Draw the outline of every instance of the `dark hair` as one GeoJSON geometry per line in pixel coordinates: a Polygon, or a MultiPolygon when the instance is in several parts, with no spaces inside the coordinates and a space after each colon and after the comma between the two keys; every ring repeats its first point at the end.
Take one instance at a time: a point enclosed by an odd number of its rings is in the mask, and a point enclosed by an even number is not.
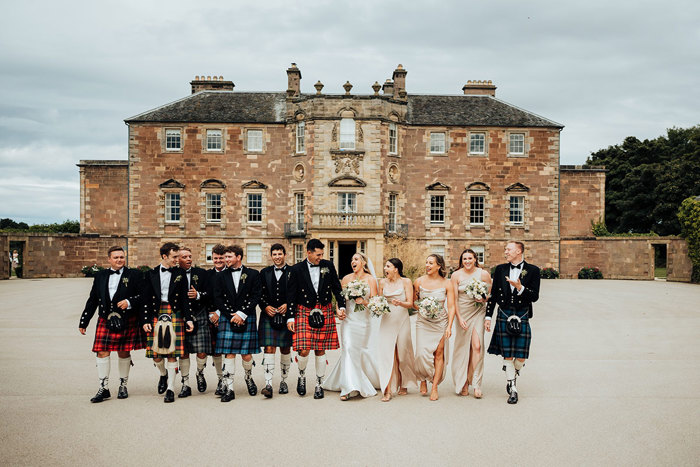
{"type": "Polygon", "coordinates": [[[242,257],[243,257],[243,250],[241,246],[237,245],[231,245],[227,247],[226,248],[226,253],[230,252],[237,256],[242,257]]]}
{"type": "Polygon", "coordinates": [[[212,254],[222,255],[223,256],[226,252],[226,248],[224,245],[220,244],[216,244],[212,249],[212,254]]]}
{"type": "Polygon", "coordinates": [[[467,248],[460,254],[457,267],[456,270],[463,268],[462,259],[465,253],[470,253],[474,256],[475,260],[475,265],[476,267],[480,267],[477,254],[476,253],[473,249],[469,248],[467,248]]]}
{"type": "Polygon", "coordinates": [[[284,246],[283,245],[279,243],[276,243],[272,245],[270,249],[270,254],[274,253],[272,252],[275,251],[280,250],[284,253],[282,254],[286,254],[286,250],[284,246]]]}
{"type": "Polygon", "coordinates": [[[435,260],[439,267],[439,268],[438,272],[441,277],[446,277],[446,267],[444,259],[441,255],[437,254],[429,254],[427,258],[433,257],[435,260]]]}
{"type": "MultiPolygon", "coordinates": [[[[120,251],[124,252],[124,251],[123,247],[119,246],[113,246],[108,249],[108,253],[107,256],[110,257],[111,257],[111,253],[115,251],[120,251]]],[[[17,252],[17,250],[14,250],[14,252],[17,252]]]]}
{"type": "Polygon", "coordinates": [[[398,258],[391,258],[386,261],[390,263],[398,270],[399,277],[405,277],[403,273],[403,265],[402,261],[398,258]]]}
{"type": "Polygon", "coordinates": [[[160,252],[161,258],[163,255],[168,256],[171,250],[172,251],[178,252],[180,249],[178,245],[172,242],[165,242],[160,248],[160,252]]]}
{"type": "Polygon", "coordinates": [[[325,247],[325,246],[320,240],[311,238],[308,242],[306,247],[307,251],[312,251],[312,252],[317,249],[322,249],[322,251],[325,247]]]}
{"type": "Polygon", "coordinates": [[[525,252],[525,247],[524,243],[519,241],[514,241],[512,240],[508,242],[511,243],[516,244],[520,249],[522,254],[523,253],[525,252]]]}

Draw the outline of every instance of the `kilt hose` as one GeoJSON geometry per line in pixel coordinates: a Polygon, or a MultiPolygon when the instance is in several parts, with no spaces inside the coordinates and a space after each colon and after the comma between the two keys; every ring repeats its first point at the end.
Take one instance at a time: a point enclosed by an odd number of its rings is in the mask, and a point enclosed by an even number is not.
{"type": "Polygon", "coordinates": [[[126,326],[124,330],[120,332],[110,331],[107,326],[107,320],[98,316],[95,338],[92,350],[93,352],[116,351],[129,351],[142,349],[146,347],[146,339],[137,317],[134,313],[127,314],[126,326]]]}
{"type": "Polygon", "coordinates": [[[197,328],[197,330],[195,334],[185,332],[185,350],[189,353],[200,353],[211,354],[213,350],[212,339],[209,324],[210,324],[207,312],[202,312],[195,317],[197,328]]]}
{"type": "MultiPolygon", "coordinates": [[[[167,357],[182,357],[185,353],[184,347],[185,343],[185,324],[182,318],[174,316],[172,316],[172,323],[176,341],[175,344],[175,350],[173,353],[165,355],[157,354],[152,351],[154,337],[154,333],[153,331],[147,334],[147,345],[146,358],[167,357]]],[[[158,316],[164,314],[172,315],[170,304],[161,303],[161,304],[158,316]]],[[[158,321],[158,317],[153,318],[152,328],[154,328],[158,321]]]]}
{"type": "Polygon", "coordinates": [[[309,314],[313,309],[301,305],[297,305],[295,317],[295,331],[293,335],[293,347],[295,351],[304,350],[334,350],[339,348],[339,343],[335,320],[335,316],[332,303],[324,306],[317,307],[322,310],[324,317],[324,323],[323,327],[319,329],[315,329],[309,326],[308,321],[309,314]]]}
{"type": "Polygon", "coordinates": [[[243,355],[252,354],[256,354],[261,352],[258,342],[258,334],[255,316],[248,316],[245,321],[246,325],[245,331],[241,332],[234,332],[231,327],[230,323],[222,316],[218,323],[217,338],[215,352],[217,354],[239,354],[243,355]]]}
{"type": "Polygon", "coordinates": [[[499,309],[498,315],[496,321],[493,331],[493,335],[488,349],[488,353],[502,356],[505,358],[516,358],[527,359],[529,356],[529,350],[531,342],[531,330],[526,311],[505,310],[499,309]],[[510,335],[507,331],[507,321],[508,317],[514,314],[521,317],[522,323],[521,322],[522,329],[521,334],[517,336],[510,335]]]}
{"type": "Polygon", "coordinates": [[[287,329],[279,330],[274,329],[271,324],[271,319],[265,311],[261,311],[258,329],[258,333],[259,345],[262,347],[268,346],[283,347],[291,347],[293,342],[293,333],[287,329]]]}

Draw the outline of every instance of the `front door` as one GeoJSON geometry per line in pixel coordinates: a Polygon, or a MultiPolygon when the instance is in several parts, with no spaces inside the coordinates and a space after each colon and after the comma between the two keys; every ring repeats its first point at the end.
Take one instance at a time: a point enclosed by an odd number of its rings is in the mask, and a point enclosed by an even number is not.
{"type": "Polygon", "coordinates": [[[338,241],[338,272],[340,280],[346,275],[352,273],[351,263],[352,257],[357,250],[357,242],[353,241],[349,242],[338,241]]]}

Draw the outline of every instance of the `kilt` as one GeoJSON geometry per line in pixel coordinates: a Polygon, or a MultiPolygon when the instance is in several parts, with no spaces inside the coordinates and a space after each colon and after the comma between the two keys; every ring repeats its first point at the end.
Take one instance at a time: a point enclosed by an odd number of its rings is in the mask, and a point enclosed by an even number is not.
{"type": "Polygon", "coordinates": [[[245,321],[246,327],[245,332],[234,332],[231,328],[231,324],[222,316],[218,325],[216,346],[215,351],[216,354],[239,354],[243,355],[252,354],[256,354],[261,352],[258,342],[258,334],[255,316],[248,316],[245,321]]]}
{"type": "Polygon", "coordinates": [[[319,329],[311,328],[308,323],[308,317],[313,308],[308,308],[301,305],[297,305],[295,317],[295,331],[293,335],[293,347],[295,351],[304,350],[334,350],[339,348],[339,343],[332,303],[324,306],[318,306],[322,311],[324,315],[324,326],[319,329]]]}
{"type": "Polygon", "coordinates": [[[185,332],[185,348],[188,353],[202,353],[211,354],[213,350],[211,334],[209,324],[208,313],[203,312],[195,317],[195,319],[197,326],[197,330],[195,334],[185,332]]]}
{"type": "Polygon", "coordinates": [[[271,318],[263,311],[261,311],[258,329],[259,346],[291,347],[293,342],[293,333],[287,329],[279,331],[273,328],[271,324],[271,318]]]}
{"type": "Polygon", "coordinates": [[[218,329],[218,325],[219,324],[215,325],[209,321],[208,323],[210,332],[211,344],[211,348],[212,350],[211,355],[218,355],[215,351],[216,346],[218,329]]]}
{"type": "Polygon", "coordinates": [[[488,349],[488,353],[497,355],[501,355],[505,358],[522,358],[527,359],[529,356],[529,351],[531,340],[531,330],[527,315],[527,311],[503,310],[499,310],[493,331],[493,335],[488,349]],[[522,319],[522,330],[520,336],[511,336],[507,331],[507,318],[515,313],[522,319]]]}
{"type": "Polygon", "coordinates": [[[92,350],[93,352],[116,351],[129,351],[143,349],[146,345],[146,340],[142,328],[139,324],[137,316],[133,313],[128,313],[127,317],[125,330],[121,332],[113,332],[108,329],[106,318],[98,317],[95,339],[92,350]]]}
{"type": "MultiPolygon", "coordinates": [[[[172,322],[176,340],[175,345],[175,350],[173,353],[165,355],[156,354],[151,350],[153,345],[154,335],[153,331],[147,334],[146,358],[165,357],[183,357],[185,352],[184,346],[185,342],[185,324],[182,318],[176,316],[172,316],[172,322]]],[[[160,309],[158,315],[165,314],[172,315],[170,305],[161,303],[160,309]]],[[[154,328],[158,321],[158,316],[153,319],[152,325],[154,328]]]]}

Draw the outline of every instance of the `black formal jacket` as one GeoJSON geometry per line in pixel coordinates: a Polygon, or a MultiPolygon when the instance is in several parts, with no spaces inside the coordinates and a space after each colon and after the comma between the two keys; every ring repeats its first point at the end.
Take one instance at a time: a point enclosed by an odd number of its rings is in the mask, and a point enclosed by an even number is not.
{"type": "Polygon", "coordinates": [[[217,276],[224,273],[228,270],[225,266],[221,272],[217,272],[215,268],[212,268],[206,271],[207,273],[207,298],[206,305],[208,313],[213,313],[217,310],[217,306],[215,298],[215,292],[217,285],[217,276]]]}
{"type": "Polygon", "coordinates": [[[110,301],[108,287],[109,277],[109,269],[100,271],[95,275],[91,291],[80,319],[79,328],[87,328],[88,325],[96,310],[99,309],[98,315],[106,319],[109,314],[112,310],[112,303],[117,303],[122,300],[126,299],[130,301],[131,309],[127,313],[135,313],[140,309],[143,290],[143,276],[140,270],[123,267],[120,276],[118,287],[112,300],[110,301]]]}
{"type": "Polygon", "coordinates": [[[287,298],[288,308],[292,314],[287,316],[293,317],[296,311],[295,309],[298,304],[308,308],[313,308],[317,303],[323,306],[332,303],[332,296],[335,296],[337,305],[340,308],[345,307],[345,299],[341,293],[342,289],[341,284],[334,266],[332,262],[322,259],[319,264],[320,270],[318,293],[314,289],[309,272],[306,260],[301,261],[290,268],[287,279],[287,298]]]}
{"type": "Polygon", "coordinates": [[[219,273],[213,273],[215,278],[214,295],[214,300],[217,308],[221,314],[221,318],[230,322],[234,314],[239,311],[243,312],[247,315],[246,322],[250,320],[256,321],[256,308],[259,303],[261,295],[261,288],[259,274],[257,270],[242,266],[241,276],[238,290],[235,289],[231,270],[228,269],[219,273]]]}
{"type": "MultiPolygon", "coordinates": [[[[179,317],[185,321],[193,321],[194,319],[191,312],[189,299],[187,295],[188,291],[188,283],[185,270],[176,266],[171,273],[168,295],[168,302],[170,305],[173,316],[179,317]]],[[[160,309],[161,297],[160,270],[159,272],[160,265],[145,273],[144,285],[142,323],[145,324],[152,324],[154,318],[156,318],[160,309]]]]}
{"type": "Polygon", "coordinates": [[[210,298],[209,277],[209,271],[198,267],[191,267],[190,272],[191,281],[190,284],[199,294],[199,299],[189,299],[190,309],[192,315],[200,319],[207,319],[208,303],[210,298]]]}
{"type": "Polygon", "coordinates": [[[270,318],[265,311],[266,306],[270,306],[277,308],[287,303],[287,278],[290,267],[287,265],[283,266],[283,270],[278,282],[276,278],[274,270],[275,266],[271,265],[261,270],[260,275],[260,279],[262,288],[262,292],[260,302],[261,314],[261,318],[270,318]]]}
{"type": "Polygon", "coordinates": [[[502,309],[513,309],[517,311],[528,311],[528,318],[533,317],[533,310],[532,303],[536,302],[539,297],[540,281],[540,270],[537,266],[524,262],[520,280],[525,289],[519,296],[515,290],[511,293],[511,289],[510,285],[504,278],[509,276],[510,270],[510,264],[508,263],[498,265],[494,271],[491,295],[488,301],[486,312],[486,316],[492,317],[496,304],[502,309]]]}

